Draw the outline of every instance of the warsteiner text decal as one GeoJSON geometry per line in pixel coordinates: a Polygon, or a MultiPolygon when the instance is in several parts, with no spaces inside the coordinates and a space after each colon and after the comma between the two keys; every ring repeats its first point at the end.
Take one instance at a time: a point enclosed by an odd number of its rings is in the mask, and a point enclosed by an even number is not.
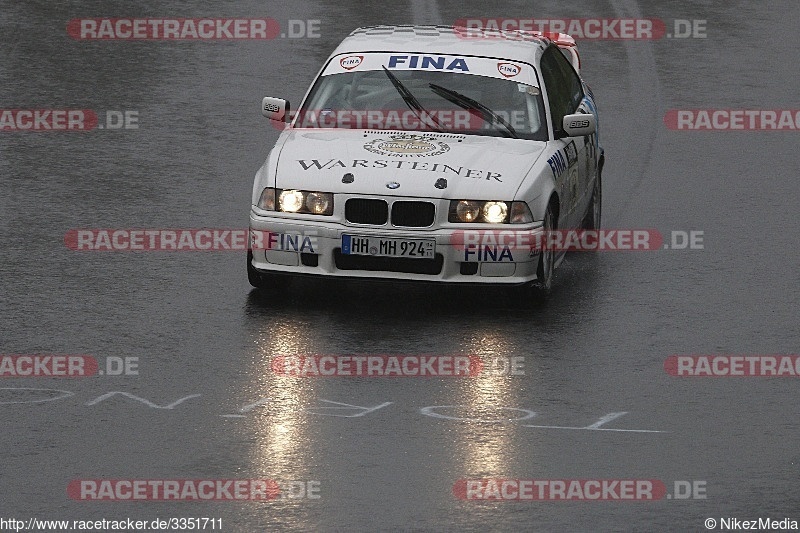
{"type": "Polygon", "coordinates": [[[331,170],[337,168],[393,168],[405,170],[427,171],[436,172],[444,175],[453,174],[466,178],[503,182],[501,173],[488,170],[472,169],[461,166],[453,166],[442,163],[434,163],[427,161],[387,160],[365,160],[357,159],[346,162],[342,160],[334,159],[325,160],[311,159],[309,160],[296,160],[304,171],[315,170],[331,170]]]}

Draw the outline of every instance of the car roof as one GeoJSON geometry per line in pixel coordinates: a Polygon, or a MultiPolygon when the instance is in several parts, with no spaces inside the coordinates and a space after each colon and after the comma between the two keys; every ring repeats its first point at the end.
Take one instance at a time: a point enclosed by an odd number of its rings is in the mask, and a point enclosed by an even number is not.
{"type": "Polygon", "coordinates": [[[459,55],[499,58],[520,61],[535,65],[544,50],[552,42],[548,38],[534,32],[485,30],[441,25],[378,25],[358,28],[350,33],[333,52],[332,56],[346,53],[369,52],[412,52],[426,54],[459,55]]]}

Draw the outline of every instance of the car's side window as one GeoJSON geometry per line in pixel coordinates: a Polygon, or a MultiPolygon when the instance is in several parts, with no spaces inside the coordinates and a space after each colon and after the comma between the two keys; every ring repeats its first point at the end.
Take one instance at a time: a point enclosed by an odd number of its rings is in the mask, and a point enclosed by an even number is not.
{"type": "Polygon", "coordinates": [[[541,60],[541,67],[545,85],[548,94],[550,111],[553,122],[553,127],[556,133],[562,130],[561,123],[564,116],[575,112],[579,106],[584,96],[580,79],[568,61],[555,45],[551,45],[544,53],[541,60]]]}
{"type": "Polygon", "coordinates": [[[572,65],[563,55],[559,55],[558,60],[564,73],[569,88],[570,100],[571,105],[568,114],[575,113],[580,105],[585,95],[584,94],[581,81],[574,69],[572,65]]]}

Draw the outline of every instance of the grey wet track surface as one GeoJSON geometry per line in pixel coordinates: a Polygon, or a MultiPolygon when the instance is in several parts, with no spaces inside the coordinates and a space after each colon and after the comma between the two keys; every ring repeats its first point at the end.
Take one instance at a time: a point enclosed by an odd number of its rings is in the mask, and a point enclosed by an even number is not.
{"type": "Polygon", "coordinates": [[[139,129],[84,132],[3,132],[0,136],[0,354],[49,353],[138,358],[138,375],[82,378],[0,378],[0,517],[63,519],[221,517],[224,531],[309,530],[702,530],[705,517],[800,518],[797,378],[675,378],[664,372],[664,360],[672,354],[798,354],[798,131],[673,131],[662,120],[668,109],[798,109],[797,2],[584,2],[437,3],[249,3],[176,5],[85,2],[80,6],[3,4],[0,109],[65,108],[138,111],[139,129]],[[353,27],[384,23],[446,23],[481,16],[515,18],[646,18],[707,20],[707,38],[642,41],[579,40],[584,71],[600,107],[601,141],[605,149],[603,226],[704,232],[704,249],[570,254],[560,268],[551,298],[521,306],[503,290],[297,280],[281,295],[259,295],[247,285],[243,252],[76,252],[65,247],[64,234],[75,228],[245,228],[253,176],[279,134],[257,111],[261,96],[283,96],[297,103],[328,53],[353,27]],[[64,30],[70,18],[118,16],[198,17],[230,16],[320,20],[320,38],[219,42],[97,42],[72,40],[64,30]],[[524,375],[474,378],[287,378],[270,371],[272,357],[288,354],[462,354],[524,358],[524,375]],[[96,502],[71,500],[66,489],[72,479],[267,479],[319,481],[319,497],[261,502],[96,502]],[[672,492],[674,480],[705,481],[705,500],[480,502],[458,500],[451,489],[459,478],[658,479],[672,492]]]}

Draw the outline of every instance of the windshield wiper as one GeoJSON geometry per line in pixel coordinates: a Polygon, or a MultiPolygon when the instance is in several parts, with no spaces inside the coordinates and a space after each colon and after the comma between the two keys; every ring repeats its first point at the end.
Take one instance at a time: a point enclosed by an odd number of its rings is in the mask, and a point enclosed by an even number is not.
{"type": "Polygon", "coordinates": [[[430,113],[425,110],[416,98],[405,86],[401,81],[384,66],[383,69],[393,85],[401,96],[406,105],[412,110],[420,121],[422,123],[434,129],[439,132],[443,132],[443,129],[441,125],[430,113]],[[431,120],[435,125],[428,124],[423,118],[423,114],[431,120]]]}
{"type": "Polygon", "coordinates": [[[429,86],[434,93],[467,110],[471,113],[478,116],[487,122],[491,122],[495,127],[498,123],[503,126],[505,130],[499,130],[508,137],[519,138],[518,134],[512,126],[504,119],[495,112],[483,104],[473,99],[455,91],[429,82],[429,86]],[[488,117],[492,121],[486,120],[488,117]]]}

